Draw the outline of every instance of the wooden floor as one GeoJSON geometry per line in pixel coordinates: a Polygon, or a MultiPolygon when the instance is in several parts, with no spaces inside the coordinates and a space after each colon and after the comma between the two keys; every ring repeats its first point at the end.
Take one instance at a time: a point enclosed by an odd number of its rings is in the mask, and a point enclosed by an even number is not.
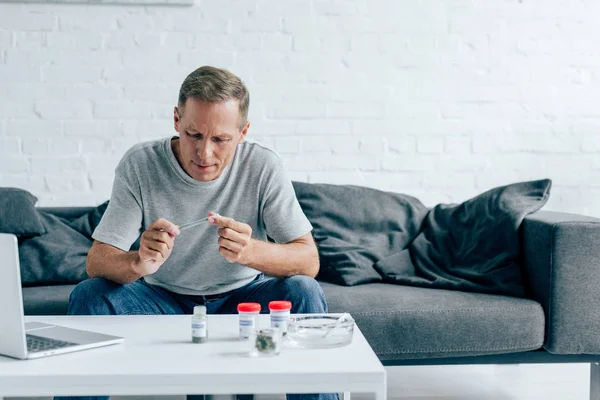
{"type": "MultiPolygon", "coordinates": [[[[552,364],[550,365],[503,365],[457,366],[388,367],[388,400],[543,400],[589,400],[589,364],[552,364]]],[[[185,400],[183,396],[160,396],[152,397],[134,396],[122,397],[118,396],[110,400],[185,400]]],[[[283,395],[256,396],[256,400],[273,400],[284,399],[283,395]]],[[[374,396],[363,394],[352,394],[352,400],[371,400],[374,396]]],[[[212,400],[226,400],[227,396],[214,396],[212,400]]]]}

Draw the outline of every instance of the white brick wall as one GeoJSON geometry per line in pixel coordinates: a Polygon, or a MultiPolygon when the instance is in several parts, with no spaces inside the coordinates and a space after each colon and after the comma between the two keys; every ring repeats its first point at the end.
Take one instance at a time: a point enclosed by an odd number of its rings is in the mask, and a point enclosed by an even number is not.
{"type": "Polygon", "coordinates": [[[208,63],[231,69],[245,80],[251,90],[251,136],[279,151],[293,180],[357,184],[412,194],[428,204],[460,201],[492,187],[516,181],[549,177],[555,182],[547,208],[600,216],[600,24],[600,2],[593,0],[509,0],[505,1],[439,0],[404,1],[388,0],[273,0],[197,2],[195,6],[70,5],[0,3],[0,186],[18,186],[33,191],[44,205],[92,205],[109,197],[114,165],[131,144],[173,134],[171,115],[181,81],[194,68],[208,63]]]}

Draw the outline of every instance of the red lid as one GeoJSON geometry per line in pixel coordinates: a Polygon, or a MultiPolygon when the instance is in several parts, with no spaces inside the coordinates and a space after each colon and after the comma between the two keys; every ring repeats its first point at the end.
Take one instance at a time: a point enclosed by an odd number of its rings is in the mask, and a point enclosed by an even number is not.
{"type": "Polygon", "coordinates": [[[270,301],[268,305],[269,309],[272,310],[282,311],[287,310],[291,310],[292,305],[290,301],[270,301]]]}
{"type": "Polygon", "coordinates": [[[260,303],[239,303],[237,307],[237,311],[240,312],[259,312],[261,311],[261,307],[260,303]]]}

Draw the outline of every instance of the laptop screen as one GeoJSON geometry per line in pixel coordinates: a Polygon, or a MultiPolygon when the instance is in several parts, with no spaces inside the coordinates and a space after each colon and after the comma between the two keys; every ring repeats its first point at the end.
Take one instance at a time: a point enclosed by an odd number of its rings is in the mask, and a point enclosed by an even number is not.
{"type": "Polygon", "coordinates": [[[0,309],[0,354],[18,358],[25,358],[27,352],[24,323],[24,316],[18,249],[18,244],[16,236],[12,234],[0,233],[0,303],[2,306],[0,309]]]}

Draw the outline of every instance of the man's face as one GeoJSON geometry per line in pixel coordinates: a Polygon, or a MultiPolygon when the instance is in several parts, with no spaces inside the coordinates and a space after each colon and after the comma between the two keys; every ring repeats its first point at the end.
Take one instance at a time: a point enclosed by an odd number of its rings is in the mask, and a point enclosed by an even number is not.
{"type": "Polygon", "coordinates": [[[239,102],[235,99],[219,102],[208,103],[194,98],[188,98],[182,110],[174,109],[174,121],[175,129],[180,135],[179,143],[174,146],[175,154],[180,164],[187,174],[196,180],[204,182],[212,181],[220,177],[225,168],[233,159],[237,145],[243,141],[249,127],[249,121],[240,131],[239,110],[239,102]]]}

